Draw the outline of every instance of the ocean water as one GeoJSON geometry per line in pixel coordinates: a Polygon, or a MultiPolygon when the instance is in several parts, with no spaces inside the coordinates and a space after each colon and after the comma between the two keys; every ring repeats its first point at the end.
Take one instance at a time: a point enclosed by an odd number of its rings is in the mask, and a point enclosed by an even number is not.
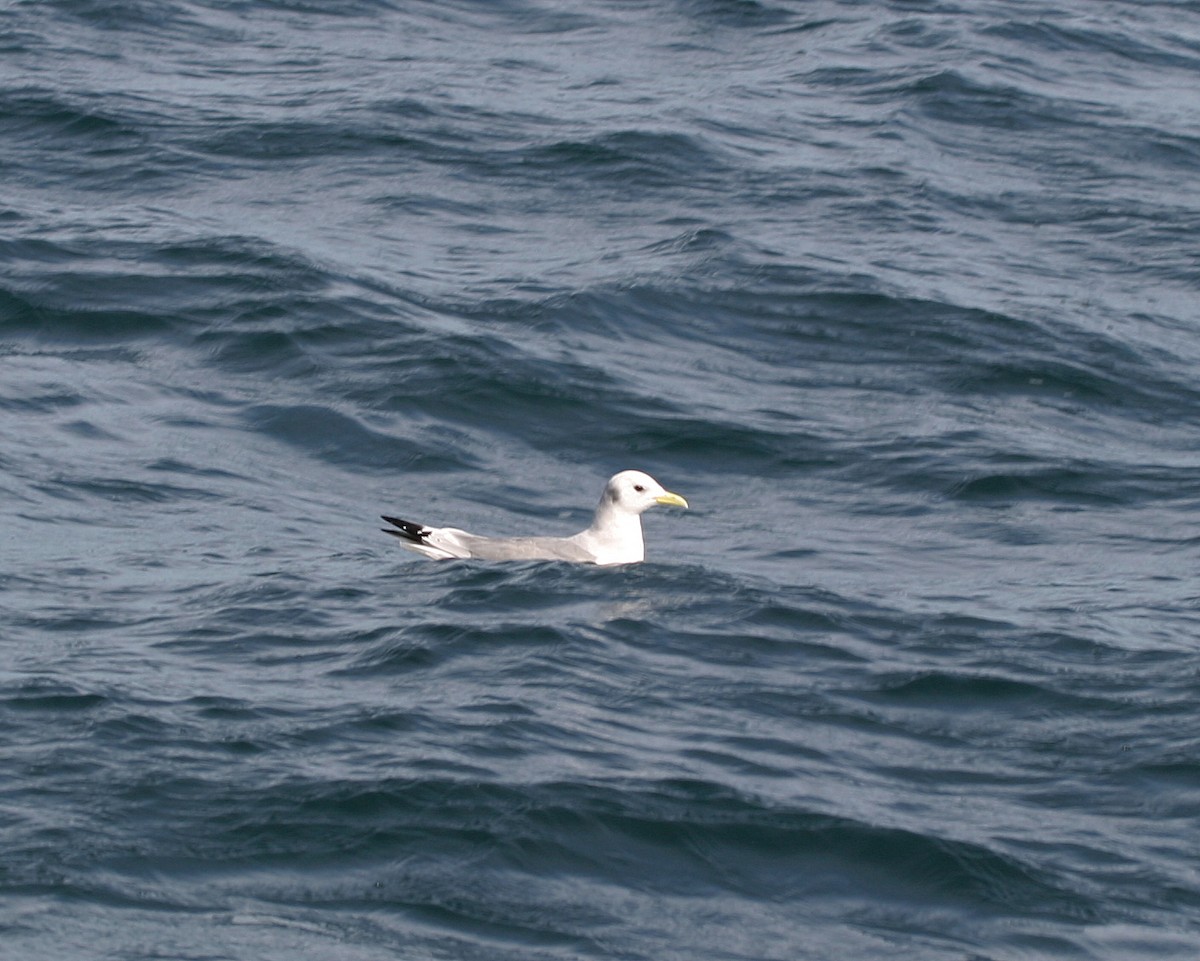
{"type": "Polygon", "coordinates": [[[1200,933],[1200,76],[1200,3],[1177,0],[670,0],[386,2],[382,0],[43,0],[0,7],[0,951],[2,960],[806,961],[1195,958],[1200,933]],[[377,531],[380,512],[487,533],[569,533],[584,526],[606,477],[627,466],[648,470],[693,506],[646,515],[648,562],[624,568],[426,562],[377,531]]]}

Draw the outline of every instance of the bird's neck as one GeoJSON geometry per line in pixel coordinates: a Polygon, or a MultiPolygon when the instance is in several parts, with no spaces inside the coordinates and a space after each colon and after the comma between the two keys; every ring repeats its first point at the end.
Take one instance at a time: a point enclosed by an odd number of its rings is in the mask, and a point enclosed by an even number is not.
{"type": "Polygon", "coordinates": [[[641,519],[639,514],[617,509],[610,502],[603,502],[598,506],[588,533],[598,548],[619,557],[618,562],[638,562],[644,559],[644,546],[641,519]]]}

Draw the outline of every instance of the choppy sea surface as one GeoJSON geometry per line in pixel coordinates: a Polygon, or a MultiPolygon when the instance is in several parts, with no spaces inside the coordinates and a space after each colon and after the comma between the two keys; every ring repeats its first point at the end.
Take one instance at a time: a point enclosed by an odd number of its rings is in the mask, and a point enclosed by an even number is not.
{"type": "Polygon", "coordinates": [[[0,7],[0,959],[784,961],[1196,958],[1200,919],[1200,3],[1096,0],[667,0],[388,2],[381,0],[43,0],[0,7]],[[427,562],[378,532],[380,512],[487,533],[570,533],[586,524],[606,477],[629,466],[649,471],[693,506],[646,515],[648,562],[625,568],[427,562]]]}

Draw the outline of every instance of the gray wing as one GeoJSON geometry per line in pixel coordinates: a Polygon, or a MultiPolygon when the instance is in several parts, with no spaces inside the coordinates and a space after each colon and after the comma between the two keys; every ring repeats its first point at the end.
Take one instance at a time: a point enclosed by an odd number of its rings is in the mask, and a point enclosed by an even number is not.
{"type": "Polygon", "coordinates": [[[504,537],[492,538],[468,534],[464,540],[471,557],[487,560],[555,560],[579,563],[595,563],[595,555],[583,548],[572,538],[542,537],[504,537]]]}
{"type": "Polygon", "coordinates": [[[384,531],[400,539],[403,546],[434,559],[475,558],[486,560],[555,560],[579,563],[595,563],[596,555],[579,544],[576,538],[536,537],[485,537],[454,528],[433,528],[385,515],[383,519],[395,527],[384,531]]]}

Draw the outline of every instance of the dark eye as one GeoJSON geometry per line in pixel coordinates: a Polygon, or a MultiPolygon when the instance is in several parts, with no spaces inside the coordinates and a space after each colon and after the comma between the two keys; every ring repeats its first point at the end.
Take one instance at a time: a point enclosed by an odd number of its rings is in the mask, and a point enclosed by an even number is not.
{"type": "Polygon", "coordinates": [[[638,484],[634,485],[634,490],[637,492],[644,492],[645,488],[643,485],[638,484]]]}

